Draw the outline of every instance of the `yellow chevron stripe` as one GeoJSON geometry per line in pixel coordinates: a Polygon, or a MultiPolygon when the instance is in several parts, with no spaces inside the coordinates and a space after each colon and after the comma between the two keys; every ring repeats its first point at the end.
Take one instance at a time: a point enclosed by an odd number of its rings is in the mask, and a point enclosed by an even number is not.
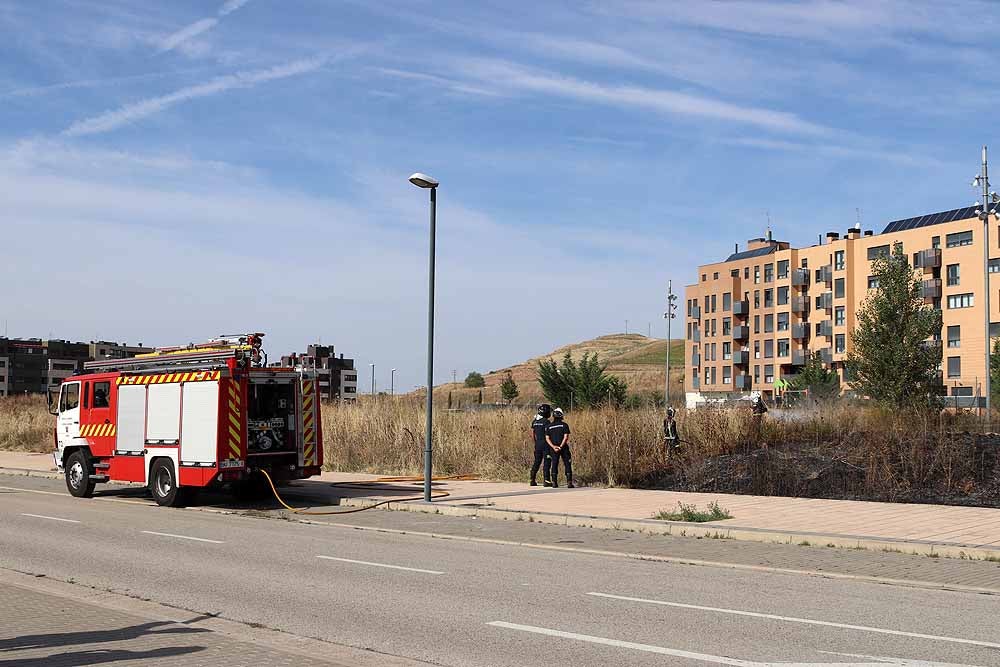
{"type": "Polygon", "coordinates": [[[233,455],[232,458],[241,459],[241,453],[238,446],[233,443],[230,443],[230,448],[233,455]]]}
{"type": "Polygon", "coordinates": [[[231,413],[230,412],[229,419],[229,420],[233,427],[237,429],[240,429],[241,425],[239,421],[235,415],[231,413]]]}
{"type": "Polygon", "coordinates": [[[112,424],[105,424],[103,428],[102,429],[102,434],[101,432],[102,437],[105,437],[110,436],[112,428],[112,424]]]}
{"type": "Polygon", "coordinates": [[[88,434],[89,425],[82,425],[80,431],[81,436],[86,437],[88,434]]]}
{"type": "Polygon", "coordinates": [[[241,436],[240,432],[236,429],[230,426],[229,430],[230,434],[234,439],[238,441],[241,440],[241,436]]]}

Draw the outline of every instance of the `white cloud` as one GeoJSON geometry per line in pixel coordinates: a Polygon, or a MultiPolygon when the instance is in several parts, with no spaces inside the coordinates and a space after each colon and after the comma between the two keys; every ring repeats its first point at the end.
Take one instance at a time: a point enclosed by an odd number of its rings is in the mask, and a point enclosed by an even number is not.
{"type": "Polygon", "coordinates": [[[324,57],[300,60],[266,69],[243,72],[217,77],[205,83],[183,88],[168,94],[139,101],[74,123],[61,133],[66,136],[81,136],[107,132],[156,114],[183,102],[219,94],[233,89],[248,88],[267,82],[312,72],[323,66],[328,59],[324,57]]]}
{"type": "Polygon", "coordinates": [[[192,39],[212,29],[219,24],[220,19],[236,11],[245,5],[250,0],[227,0],[218,11],[216,17],[207,17],[194,22],[168,35],[162,40],[159,50],[164,53],[173,50],[192,39]]]}

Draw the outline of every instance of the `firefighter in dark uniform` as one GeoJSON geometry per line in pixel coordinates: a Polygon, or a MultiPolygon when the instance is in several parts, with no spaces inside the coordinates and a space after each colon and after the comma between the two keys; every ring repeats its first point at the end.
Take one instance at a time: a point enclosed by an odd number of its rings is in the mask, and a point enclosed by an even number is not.
{"type": "Polygon", "coordinates": [[[550,479],[550,450],[546,441],[546,429],[550,423],[551,405],[543,403],[538,406],[531,428],[534,446],[534,459],[531,469],[530,486],[537,486],[536,480],[538,471],[541,466],[543,473],[543,483],[546,487],[551,486],[550,479]]]}
{"type": "Polygon", "coordinates": [[[668,455],[673,452],[679,449],[679,438],[674,407],[668,407],[663,426],[664,428],[664,437],[666,448],[668,455]]]}
{"type": "Polygon", "coordinates": [[[570,448],[570,428],[563,418],[563,411],[557,407],[553,412],[553,421],[546,429],[546,440],[551,452],[551,463],[550,478],[552,487],[557,487],[558,469],[559,460],[562,459],[566,475],[568,488],[574,488],[572,470],[572,464],[570,448]]]}

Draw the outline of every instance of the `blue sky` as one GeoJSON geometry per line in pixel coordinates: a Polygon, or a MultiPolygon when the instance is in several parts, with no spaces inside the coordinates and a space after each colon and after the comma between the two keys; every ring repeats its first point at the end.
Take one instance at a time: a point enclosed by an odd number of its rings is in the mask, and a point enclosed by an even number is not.
{"type": "Polygon", "coordinates": [[[302,348],[317,337],[378,370],[380,388],[396,366],[398,385],[407,390],[422,381],[426,293],[427,201],[405,178],[418,169],[439,178],[438,334],[436,380],[498,368],[566,343],[631,328],[664,336],[663,301],[668,278],[678,287],[694,280],[696,264],[723,258],[736,243],[762,234],[769,215],[776,236],[799,244],[855,223],[878,230],[889,220],[969,205],[981,146],[996,135],[996,39],[1000,22],[993,2],[518,2],[244,0],[155,3],[122,0],[0,1],[0,189],[4,255],[0,313],[11,336],[101,337],[168,345],[249,328],[267,331],[272,354],[302,348]]]}

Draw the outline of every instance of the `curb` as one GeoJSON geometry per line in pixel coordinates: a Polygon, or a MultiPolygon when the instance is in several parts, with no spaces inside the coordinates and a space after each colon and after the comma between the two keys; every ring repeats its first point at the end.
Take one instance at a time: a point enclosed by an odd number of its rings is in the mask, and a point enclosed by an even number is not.
{"type": "MultiPolygon", "coordinates": [[[[702,524],[651,520],[622,519],[584,515],[448,505],[443,503],[426,503],[422,501],[402,501],[388,503],[377,508],[389,511],[404,511],[460,517],[513,521],[520,521],[607,530],[618,530],[645,534],[772,543],[795,544],[875,551],[881,551],[960,559],[983,560],[1000,558],[1000,549],[944,542],[920,541],[802,531],[789,531],[728,526],[711,523],[702,524]]],[[[63,479],[57,472],[0,466],[0,474],[53,479],[63,479]]],[[[345,497],[340,499],[340,506],[362,508],[373,504],[370,499],[345,497]]],[[[483,498],[483,504],[490,503],[489,498],[483,498]]]]}

